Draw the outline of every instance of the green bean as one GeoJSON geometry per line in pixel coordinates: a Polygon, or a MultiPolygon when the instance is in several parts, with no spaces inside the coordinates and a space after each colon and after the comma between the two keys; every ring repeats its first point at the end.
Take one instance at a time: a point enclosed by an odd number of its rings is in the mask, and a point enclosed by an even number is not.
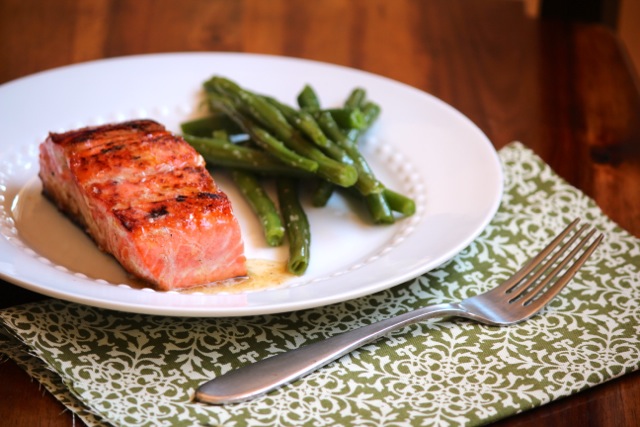
{"type": "Polygon", "coordinates": [[[337,161],[347,165],[353,165],[353,161],[347,152],[327,137],[313,116],[305,110],[297,110],[270,97],[266,97],[266,99],[280,111],[289,123],[295,127],[325,152],[327,156],[337,161]]]}
{"type": "MultiPolygon", "coordinates": [[[[376,181],[375,191],[365,195],[366,204],[374,223],[390,224],[396,221],[391,211],[395,211],[407,216],[415,214],[415,202],[411,199],[401,194],[388,189],[379,181],[374,176],[372,170],[364,171],[358,169],[359,177],[365,177],[376,181]]],[[[354,156],[361,155],[355,144],[362,134],[368,130],[379,116],[381,111],[379,105],[373,102],[365,100],[364,91],[355,89],[345,103],[345,107],[352,107],[356,106],[361,108],[364,125],[360,128],[353,127],[347,131],[346,139],[339,139],[344,146],[349,147],[348,153],[354,156]],[[358,153],[354,155],[354,151],[358,153]]],[[[338,132],[334,126],[330,126],[332,127],[331,135],[338,132]]],[[[361,157],[361,161],[368,166],[364,157],[361,157]]]]}
{"type": "Polygon", "coordinates": [[[284,239],[285,230],[278,212],[273,202],[257,178],[251,173],[238,170],[231,170],[231,176],[236,185],[240,190],[256,215],[260,221],[266,241],[269,246],[278,246],[282,244],[284,239]]]}
{"type": "Polygon", "coordinates": [[[365,196],[366,205],[374,223],[379,224],[392,224],[395,222],[395,218],[382,192],[378,193],[372,193],[365,196]]]}
{"type": "Polygon", "coordinates": [[[198,137],[190,135],[183,135],[183,138],[201,154],[209,166],[216,166],[228,168],[239,168],[245,170],[267,175],[279,175],[303,177],[312,175],[300,169],[287,166],[265,151],[230,143],[229,141],[212,138],[198,137]]]}
{"type": "Polygon", "coordinates": [[[366,91],[362,88],[354,88],[350,93],[347,98],[344,104],[346,108],[356,109],[361,107],[365,100],[366,96],[366,91]]]}
{"type": "MultiPolygon", "coordinates": [[[[406,216],[410,216],[414,214],[416,210],[415,201],[404,195],[385,187],[383,191],[384,197],[387,203],[392,210],[406,216]]],[[[356,139],[364,132],[370,128],[377,119],[381,113],[381,109],[379,105],[371,101],[365,101],[362,107],[363,115],[367,124],[362,130],[359,130],[356,139]]]]}
{"type": "Polygon", "coordinates": [[[230,143],[232,142],[230,137],[227,131],[225,130],[216,130],[212,132],[212,138],[221,140],[226,141],[230,143]]]}
{"type": "Polygon", "coordinates": [[[378,104],[371,101],[366,101],[361,109],[366,124],[368,129],[376,120],[379,116],[381,112],[381,108],[378,104]]]}
{"type": "MultiPolygon", "coordinates": [[[[416,209],[415,202],[410,198],[404,195],[384,187],[383,192],[383,196],[388,208],[405,216],[410,216],[414,214],[416,209]]],[[[360,99],[360,105],[365,125],[360,129],[351,128],[353,139],[348,138],[354,142],[367,130],[369,129],[381,113],[381,109],[379,105],[373,102],[360,99]]],[[[375,215],[383,218],[383,222],[390,220],[386,208],[382,208],[382,199],[377,199],[371,198],[368,204],[379,212],[375,215]]]]}
{"type": "Polygon", "coordinates": [[[391,211],[397,212],[405,216],[410,216],[414,214],[416,210],[415,202],[410,198],[406,196],[385,187],[382,193],[366,195],[366,202],[374,223],[383,224],[390,224],[396,221],[391,211]]]}
{"type": "MultiPolygon", "coordinates": [[[[264,145],[278,147],[278,150],[283,151],[287,148],[282,143],[282,142],[275,138],[267,131],[261,128],[255,127],[257,128],[252,129],[251,133],[257,141],[259,141],[264,145]]],[[[302,169],[309,172],[319,172],[320,165],[312,159],[309,159],[291,150],[287,150],[286,153],[293,153],[292,156],[293,160],[291,165],[302,169]],[[301,164],[308,165],[302,168],[301,164]]]]}
{"type": "Polygon", "coordinates": [[[352,128],[347,131],[347,136],[351,141],[356,142],[373,124],[377,119],[381,112],[381,109],[379,105],[375,103],[370,101],[366,101],[362,106],[361,111],[363,115],[363,119],[365,124],[361,129],[352,128]]]}
{"type": "Polygon", "coordinates": [[[242,129],[232,120],[225,114],[219,113],[215,113],[210,115],[180,123],[182,133],[202,137],[211,137],[214,131],[224,130],[230,135],[234,135],[243,133],[242,129]]]}
{"type": "Polygon", "coordinates": [[[293,129],[279,110],[275,108],[264,98],[244,89],[229,79],[215,76],[205,83],[205,87],[211,92],[225,96],[234,103],[239,110],[249,115],[263,127],[272,133],[281,140],[286,141],[292,137],[293,129]]]}
{"type": "Polygon", "coordinates": [[[296,180],[283,178],[276,179],[276,185],[279,203],[289,243],[289,255],[287,267],[290,272],[297,275],[302,275],[308,268],[310,257],[310,248],[311,238],[309,222],[305,213],[300,203],[297,186],[298,184],[296,180]]]}
{"type": "Polygon", "coordinates": [[[299,168],[308,172],[316,172],[319,166],[317,162],[300,155],[286,147],[282,142],[275,138],[268,132],[256,124],[239,112],[235,105],[228,99],[212,93],[208,93],[208,98],[213,107],[224,112],[243,128],[259,146],[286,164],[293,167],[299,168]]]}
{"type": "Polygon", "coordinates": [[[298,94],[297,100],[299,107],[308,111],[314,112],[320,109],[320,102],[316,92],[310,85],[305,85],[302,91],[298,94]]]}
{"type": "Polygon", "coordinates": [[[329,112],[325,111],[318,115],[318,123],[328,137],[335,141],[349,156],[353,161],[358,174],[358,179],[355,186],[361,193],[365,195],[382,191],[383,186],[375,176],[370,166],[355,144],[344,135],[329,112]]]}
{"type": "Polygon", "coordinates": [[[392,210],[401,214],[405,216],[410,216],[414,214],[416,210],[416,206],[414,200],[404,195],[389,189],[385,188],[383,192],[384,197],[388,205],[392,210]]]}
{"type": "Polygon", "coordinates": [[[361,130],[366,129],[368,125],[367,119],[364,114],[360,109],[342,108],[333,108],[325,110],[329,112],[340,128],[344,130],[348,130],[352,129],[361,130]]]}
{"type": "Polygon", "coordinates": [[[264,99],[277,109],[278,109],[288,123],[306,135],[319,146],[324,146],[328,143],[326,137],[319,128],[312,115],[305,111],[296,109],[277,100],[277,99],[270,97],[264,97],[264,99]]]}
{"type": "Polygon", "coordinates": [[[249,117],[261,125],[265,129],[284,142],[288,142],[294,136],[294,130],[285,117],[278,109],[271,105],[267,99],[242,88],[234,82],[228,79],[215,76],[205,83],[205,86],[210,93],[214,93],[221,97],[225,97],[228,101],[235,105],[239,113],[249,117]]]}
{"type": "Polygon", "coordinates": [[[207,89],[226,96],[232,100],[231,102],[239,106],[243,111],[247,112],[256,120],[282,141],[287,147],[303,156],[316,162],[318,166],[317,174],[321,177],[343,187],[349,187],[357,181],[357,172],[353,166],[342,163],[326,156],[323,152],[308,141],[290,124],[279,110],[262,97],[245,90],[230,80],[219,77],[214,77],[204,84],[207,89]]]}
{"type": "Polygon", "coordinates": [[[335,189],[335,185],[327,181],[320,180],[312,195],[312,205],[316,207],[323,207],[327,204],[335,189]]]}

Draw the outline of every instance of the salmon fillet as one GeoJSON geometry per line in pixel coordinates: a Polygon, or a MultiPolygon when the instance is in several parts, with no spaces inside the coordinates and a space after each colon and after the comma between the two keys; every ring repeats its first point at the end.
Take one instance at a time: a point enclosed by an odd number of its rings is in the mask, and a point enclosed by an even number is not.
{"type": "Polygon", "coordinates": [[[44,195],[56,204],[59,209],[83,228],[102,250],[113,255],[128,272],[146,281],[158,290],[176,290],[247,275],[246,262],[240,228],[227,196],[219,189],[207,170],[203,158],[183,139],[170,133],[159,123],[149,120],[137,120],[122,123],[83,128],[63,133],[51,133],[39,148],[40,176],[44,195]]]}

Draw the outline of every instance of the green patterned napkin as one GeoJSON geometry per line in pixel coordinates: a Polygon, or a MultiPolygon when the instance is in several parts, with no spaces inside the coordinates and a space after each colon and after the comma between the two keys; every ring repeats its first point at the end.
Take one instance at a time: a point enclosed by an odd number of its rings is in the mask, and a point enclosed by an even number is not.
{"type": "Polygon", "coordinates": [[[443,267],[384,292],[327,307],[284,314],[236,318],[193,319],[138,315],[109,311],[53,300],[0,310],[0,317],[6,328],[0,350],[19,363],[89,425],[156,426],[222,425],[226,426],[447,425],[483,425],[610,380],[640,368],[640,242],[607,219],[591,200],[559,178],[532,152],[517,142],[499,151],[506,174],[505,193],[501,207],[489,226],[470,246],[443,267]],[[606,240],[559,298],[555,299],[543,314],[514,327],[488,327],[468,321],[432,321],[413,325],[347,356],[312,375],[252,402],[223,406],[209,406],[192,402],[193,391],[202,382],[232,369],[322,338],[424,305],[462,299],[495,287],[575,216],[584,218],[606,234],[606,240]]]}

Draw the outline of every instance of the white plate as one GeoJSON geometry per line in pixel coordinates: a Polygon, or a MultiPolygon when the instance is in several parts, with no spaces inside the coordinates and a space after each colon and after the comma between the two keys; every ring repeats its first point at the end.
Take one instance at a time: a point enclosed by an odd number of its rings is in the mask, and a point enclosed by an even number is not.
{"type": "MultiPolygon", "coordinates": [[[[498,208],[502,193],[502,171],[496,152],[482,131],[455,109],[428,94],[389,79],[345,67],[297,59],[259,55],[224,53],[183,53],[137,56],[105,60],[64,67],[23,78],[0,86],[0,234],[0,275],[13,283],[42,294],[99,307],[140,313],[188,316],[236,316],[291,311],[343,301],[392,287],[441,265],[464,248],[484,229],[498,208]],[[324,209],[307,208],[312,228],[311,266],[306,274],[274,288],[213,294],[164,293],[127,286],[126,276],[115,261],[99,252],[89,239],[50,205],[39,193],[37,147],[50,131],[59,132],[83,126],[143,117],[156,119],[177,133],[181,121],[198,115],[201,83],[214,74],[229,77],[249,88],[294,104],[298,91],[308,82],[317,90],[324,106],[338,106],[354,86],[365,87],[370,98],[382,105],[383,113],[362,148],[378,175],[390,187],[415,197],[418,213],[391,226],[370,226],[338,196],[324,209]]],[[[284,249],[266,248],[251,212],[223,175],[216,177],[233,202],[243,230],[248,258],[281,260],[287,257],[284,249]]]]}

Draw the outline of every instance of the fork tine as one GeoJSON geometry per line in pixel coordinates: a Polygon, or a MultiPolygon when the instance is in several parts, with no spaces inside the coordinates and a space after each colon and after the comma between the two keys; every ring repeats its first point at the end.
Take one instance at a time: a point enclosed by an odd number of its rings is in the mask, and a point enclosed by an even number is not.
{"type": "MultiPolygon", "coordinates": [[[[544,258],[538,264],[533,266],[535,268],[540,266],[537,271],[523,279],[526,283],[516,290],[516,292],[510,295],[510,301],[513,301],[519,298],[526,293],[532,292],[530,287],[567,251],[584,231],[589,227],[586,223],[545,262],[544,258]]],[[[566,264],[572,257],[566,257],[564,263],[566,264]]],[[[587,240],[596,231],[594,230],[587,236],[587,240]]],[[[541,287],[539,286],[533,289],[538,289],[541,287]]]]}
{"type": "Polygon", "coordinates": [[[524,264],[524,266],[512,276],[500,285],[497,289],[507,293],[513,290],[520,282],[527,275],[549,255],[561,242],[566,236],[579,222],[581,218],[576,218],[559,234],[537,255],[524,264]]]}
{"type": "Polygon", "coordinates": [[[546,287],[549,282],[557,276],[570,260],[572,260],[578,252],[594,234],[597,231],[593,228],[574,249],[556,265],[552,271],[548,273],[546,277],[535,284],[538,279],[551,268],[560,256],[564,254],[575,241],[578,236],[586,227],[586,225],[562,247],[558,250],[556,254],[543,265],[541,265],[537,272],[526,280],[530,283],[523,287],[512,300],[521,299],[525,305],[531,302],[540,291],[546,287]]]}
{"type": "MultiPolygon", "coordinates": [[[[582,266],[595,250],[604,238],[604,234],[600,234],[587,248],[573,265],[561,276],[557,280],[552,286],[545,291],[543,286],[537,286],[536,293],[524,301],[525,305],[532,310],[537,311],[541,309],[553,299],[571,280],[582,266]]],[[[569,260],[573,259],[578,252],[595,233],[595,229],[593,229],[586,238],[582,240],[553,272],[545,280],[545,284],[557,276],[560,271],[569,260]]]]}

